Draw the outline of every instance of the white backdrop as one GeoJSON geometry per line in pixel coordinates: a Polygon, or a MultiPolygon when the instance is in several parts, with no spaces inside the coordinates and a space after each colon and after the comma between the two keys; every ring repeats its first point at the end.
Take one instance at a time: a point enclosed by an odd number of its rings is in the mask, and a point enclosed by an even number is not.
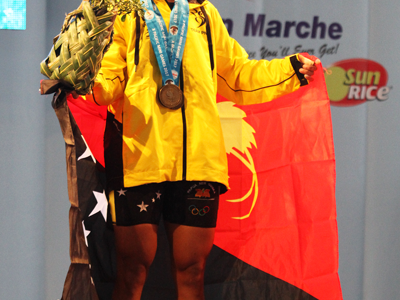
{"type": "MultiPolygon", "coordinates": [[[[340,255],[340,274],[344,298],[353,300],[400,299],[400,232],[400,188],[397,183],[400,172],[398,156],[400,148],[400,82],[399,59],[396,51],[400,46],[397,30],[400,26],[400,7],[396,0],[355,0],[351,1],[307,0],[300,1],[288,0],[275,1],[249,0],[215,0],[214,4],[232,29],[232,34],[254,58],[272,59],[291,52],[297,47],[300,51],[311,50],[321,59],[324,66],[350,58],[363,58],[379,62],[389,73],[388,86],[392,86],[388,100],[371,102],[349,107],[332,107],[333,124],[337,165],[337,197],[340,255]],[[285,38],[285,22],[294,22],[299,28],[291,27],[285,38]],[[317,34],[312,37],[313,21],[318,19],[317,34]],[[331,53],[321,53],[320,48],[326,44],[331,53]],[[326,24],[325,37],[321,38],[322,23],[326,24]],[[278,24],[282,24],[282,31],[272,31],[278,24]],[[263,19],[265,24],[260,37],[259,30],[263,19]]],[[[1,212],[0,266],[0,299],[41,299],[53,300],[59,298],[69,263],[68,252],[68,210],[63,139],[55,116],[50,105],[51,97],[38,96],[38,81],[43,78],[39,73],[39,62],[47,55],[52,39],[59,31],[65,14],[79,5],[79,0],[68,1],[54,0],[33,0],[27,2],[27,31],[0,31],[0,91],[0,162],[0,183],[3,196],[0,202],[1,212]]]]}

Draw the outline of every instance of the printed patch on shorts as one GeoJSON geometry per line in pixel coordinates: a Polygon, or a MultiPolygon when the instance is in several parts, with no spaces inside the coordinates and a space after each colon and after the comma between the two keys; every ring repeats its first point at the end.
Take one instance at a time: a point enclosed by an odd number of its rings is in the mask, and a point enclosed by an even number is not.
{"type": "Polygon", "coordinates": [[[187,197],[188,200],[215,200],[215,192],[216,192],[215,188],[212,183],[203,182],[199,182],[191,186],[187,191],[188,196],[187,197]]]}
{"type": "Polygon", "coordinates": [[[210,207],[209,206],[205,206],[201,208],[199,208],[195,205],[191,205],[190,207],[189,205],[189,211],[190,211],[192,215],[197,216],[204,216],[210,211],[210,207]]]}

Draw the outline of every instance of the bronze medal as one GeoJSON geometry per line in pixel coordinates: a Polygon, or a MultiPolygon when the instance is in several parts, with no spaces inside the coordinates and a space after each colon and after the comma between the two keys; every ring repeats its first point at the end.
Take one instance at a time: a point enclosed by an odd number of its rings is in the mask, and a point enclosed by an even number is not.
{"type": "Polygon", "coordinates": [[[182,107],[184,102],[183,99],[183,94],[179,87],[177,85],[173,84],[166,84],[157,92],[158,99],[163,106],[170,109],[178,109],[182,107]]]}

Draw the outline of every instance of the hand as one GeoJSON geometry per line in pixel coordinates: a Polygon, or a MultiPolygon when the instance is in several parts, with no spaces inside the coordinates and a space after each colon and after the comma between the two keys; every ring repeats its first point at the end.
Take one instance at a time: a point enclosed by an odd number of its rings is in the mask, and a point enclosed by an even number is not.
{"type": "Polygon", "coordinates": [[[319,59],[317,59],[314,61],[311,60],[307,58],[300,54],[299,53],[298,57],[301,64],[302,64],[302,68],[299,69],[299,72],[305,75],[305,77],[308,81],[312,81],[313,79],[314,71],[318,70],[317,69],[317,65],[318,65],[321,63],[319,59]]]}
{"type": "Polygon", "coordinates": [[[117,15],[118,14],[114,14],[111,20],[109,20],[113,23],[112,24],[108,29],[107,27],[107,30],[109,33],[106,38],[109,39],[110,39],[112,32],[114,29],[114,25],[117,15]]]}
{"type": "Polygon", "coordinates": [[[70,91],[65,91],[67,96],[72,95],[73,98],[76,99],[80,97],[80,95],[74,90],[70,91]]]}
{"type": "Polygon", "coordinates": [[[80,95],[78,94],[77,93],[75,90],[71,92],[71,94],[74,99],[78,99],[80,95]]]}

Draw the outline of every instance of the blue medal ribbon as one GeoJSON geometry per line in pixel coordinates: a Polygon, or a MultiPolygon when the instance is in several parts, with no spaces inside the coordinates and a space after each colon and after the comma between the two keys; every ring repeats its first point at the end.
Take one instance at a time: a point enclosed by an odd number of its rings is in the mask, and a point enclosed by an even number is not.
{"type": "Polygon", "coordinates": [[[146,11],[144,18],[149,30],[150,39],[162,76],[163,85],[167,84],[168,81],[172,81],[176,85],[178,85],[182,58],[186,41],[189,16],[189,5],[187,0],[175,0],[175,4],[171,12],[170,19],[169,29],[168,31],[161,14],[153,0],[145,0],[144,4],[146,11]]]}

